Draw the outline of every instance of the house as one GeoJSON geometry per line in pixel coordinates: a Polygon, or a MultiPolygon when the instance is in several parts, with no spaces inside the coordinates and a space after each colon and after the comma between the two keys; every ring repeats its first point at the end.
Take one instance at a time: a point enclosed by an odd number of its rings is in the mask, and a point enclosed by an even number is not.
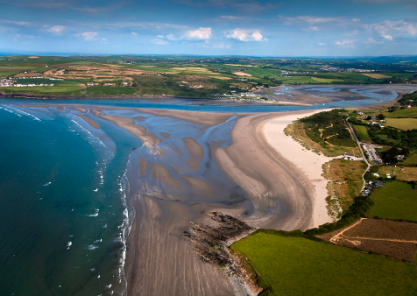
{"type": "Polygon", "coordinates": [[[405,157],[404,155],[398,155],[394,157],[398,160],[396,161],[404,161],[405,157]]]}
{"type": "Polygon", "coordinates": [[[384,183],[380,181],[376,181],[374,184],[375,187],[384,188],[385,187],[384,183]]]}

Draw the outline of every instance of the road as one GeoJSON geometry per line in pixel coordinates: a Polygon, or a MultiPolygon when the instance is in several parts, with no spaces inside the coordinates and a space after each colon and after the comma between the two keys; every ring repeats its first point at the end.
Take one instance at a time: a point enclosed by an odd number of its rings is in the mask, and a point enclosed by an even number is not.
{"type": "Polygon", "coordinates": [[[362,148],[361,144],[362,144],[358,139],[356,134],[353,128],[348,120],[348,119],[346,120],[348,125],[361,152],[363,156],[363,158],[366,163],[368,167],[367,168],[364,172],[362,176],[363,183],[363,187],[362,187],[361,191],[363,191],[367,183],[366,182],[364,177],[366,173],[370,169],[371,165],[368,161],[366,156],[362,148]]]}

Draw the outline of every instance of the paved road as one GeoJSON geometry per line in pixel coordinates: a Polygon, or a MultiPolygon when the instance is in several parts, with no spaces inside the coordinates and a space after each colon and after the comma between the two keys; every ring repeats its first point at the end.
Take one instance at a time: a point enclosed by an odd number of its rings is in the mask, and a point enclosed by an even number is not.
{"type": "Polygon", "coordinates": [[[359,148],[363,156],[363,158],[368,166],[366,170],[364,172],[362,176],[363,183],[363,187],[362,187],[361,191],[363,191],[367,183],[366,182],[364,176],[365,175],[368,170],[369,172],[370,167],[372,166],[368,161],[364,152],[361,145],[362,144],[358,139],[356,134],[353,128],[347,118],[347,123],[352,133],[359,148]]]}

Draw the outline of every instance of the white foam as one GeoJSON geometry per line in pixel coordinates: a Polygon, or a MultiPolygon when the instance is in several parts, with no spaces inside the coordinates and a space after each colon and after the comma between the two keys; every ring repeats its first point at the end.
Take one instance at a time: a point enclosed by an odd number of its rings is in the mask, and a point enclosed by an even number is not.
{"type": "Polygon", "coordinates": [[[67,244],[67,247],[69,247],[73,244],[72,243],[70,240],[67,244]]]}
{"type": "Polygon", "coordinates": [[[98,188],[97,187],[96,189],[92,191],[96,192],[98,191],[98,188]]]}
{"type": "Polygon", "coordinates": [[[93,244],[90,245],[86,247],[88,248],[86,249],[90,250],[94,250],[100,247],[93,244]]]}
{"type": "Polygon", "coordinates": [[[37,121],[41,121],[40,119],[32,114],[26,112],[15,107],[8,106],[8,108],[9,108],[20,114],[22,114],[30,117],[37,121]]]}
{"type": "Polygon", "coordinates": [[[112,284],[108,284],[110,285],[106,285],[105,288],[110,289],[112,286],[112,284]]]}
{"type": "Polygon", "coordinates": [[[48,182],[43,185],[44,186],[48,186],[53,182],[48,182]]]}

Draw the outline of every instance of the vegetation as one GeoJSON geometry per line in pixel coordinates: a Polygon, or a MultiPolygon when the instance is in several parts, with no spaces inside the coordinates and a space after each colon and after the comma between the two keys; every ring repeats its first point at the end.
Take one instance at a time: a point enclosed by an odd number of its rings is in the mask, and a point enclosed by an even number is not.
{"type": "MultiPolygon", "coordinates": [[[[357,84],[413,83],[416,79],[415,74],[404,72],[410,68],[410,63],[397,63],[391,64],[367,61],[349,60],[298,59],[266,58],[232,57],[200,57],[162,56],[156,57],[136,56],[46,57],[30,58],[26,56],[17,56],[13,57],[0,57],[0,77],[58,77],[70,82],[82,84],[93,83],[106,87],[98,92],[98,89],[82,92],[67,88],[47,93],[59,96],[87,96],[124,94],[139,95],[169,95],[195,97],[218,97],[225,93],[231,94],[230,84],[234,87],[236,92],[261,89],[284,84],[357,84]],[[366,74],[350,72],[333,72],[325,71],[330,67],[337,67],[344,71],[348,68],[365,69],[371,69],[377,72],[370,74],[366,74]],[[113,86],[129,88],[131,90],[113,90],[113,86]],[[246,77],[235,75],[236,71],[246,73],[246,77]],[[104,85],[111,82],[114,86],[104,85]]],[[[42,96],[45,92],[33,88],[29,90],[21,90],[26,94],[42,96]]],[[[16,92],[13,90],[0,88],[4,92],[16,92]]]]}
{"type": "Polygon", "coordinates": [[[371,196],[375,204],[369,212],[368,216],[391,219],[400,219],[417,222],[417,190],[413,189],[413,185],[397,181],[386,182],[385,188],[376,188],[371,196]]]}
{"type": "Polygon", "coordinates": [[[242,254],[242,258],[247,258],[245,265],[250,265],[256,271],[259,285],[266,290],[260,295],[400,295],[412,295],[417,289],[417,269],[413,265],[406,263],[360,252],[307,238],[302,232],[287,233],[270,230],[266,231],[260,230],[233,244],[231,248],[234,252],[242,254]]]}
{"type": "Polygon", "coordinates": [[[417,129],[417,118],[388,118],[386,119],[387,125],[388,125],[395,128],[403,130],[417,129]]]}
{"type": "Polygon", "coordinates": [[[363,184],[362,175],[367,166],[364,162],[336,159],[326,163],[323,167],[325,178],[331,181],[328,186],[330,196],[337,197],[343,210],[347,210],[352,203],[355,197],[359,195],[363,184]]]}
{"type": "Polygon", "coordinates": [[[367,128],[365,126],[357,125],[353,125],[353,127],[357,136],[361,142],[371,142],[371,139],[367,131],[367,128]]]}

